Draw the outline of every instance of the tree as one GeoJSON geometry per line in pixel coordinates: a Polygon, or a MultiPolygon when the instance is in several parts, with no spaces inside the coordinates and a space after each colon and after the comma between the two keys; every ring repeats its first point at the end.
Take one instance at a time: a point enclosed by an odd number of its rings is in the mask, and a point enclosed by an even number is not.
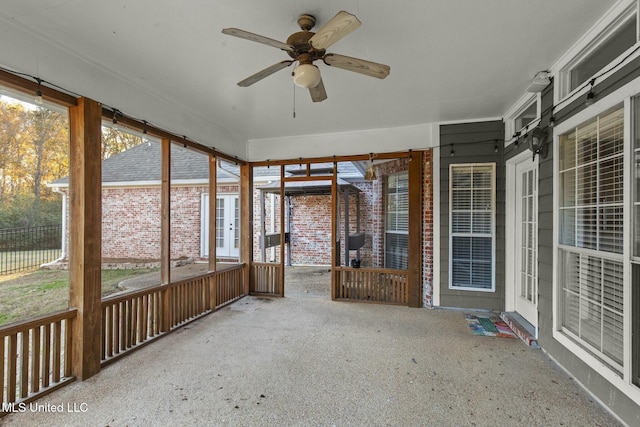
{"type": "Polygon", "coordinates": [[[24,134],[27,121],[26,118],[27,113],[25,108],[20,104],[0,101],[0,201],[4,201],[12,196],[14,196],[19,189],[18,182],[20,173],[16,170],[19,168],[20,150],[20,142],[24,134]]]}
{"type": "MultiPolygon", "coordinates": [[[[20,227],[34,225],[41,225],[59,221],[60,213],[59,199],[45,184],[69,175],[69,127],[67,114],[3,97],[0,101],[0,228],[20,227]]],[[[103,127],[102,158],[105,159],[142,143],[143,139],[138,136],[108,127],[103,127]]]]}
{"type": "Polygon", "coordinates": [[[0,203],[0,228],[18,227],[59,221],[59,199],[46,187],[46,183],[68,175],[68,149],[69,143],[68,120],[64,114],[44,108],[32,106],[20,102],[0,100],[0,203]]]}
{"type": "Polygon", "coordinates": [[[124,132],[120,130],[109,127],[102,127],[102,159],[105,160],[113,155],[127,150],[142,143],[142,138],[129,133],[124,132]]]}

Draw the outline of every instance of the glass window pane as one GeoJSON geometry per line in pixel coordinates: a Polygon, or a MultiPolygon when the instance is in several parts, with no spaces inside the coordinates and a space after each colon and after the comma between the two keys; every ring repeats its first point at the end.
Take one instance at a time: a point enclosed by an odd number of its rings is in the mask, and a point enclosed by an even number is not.
{"type": "Polygon", "coordinates": [[[621,28],[577,65],[573,67],[570,73],[570,90],[574,90],[593,76],[600,70],[610,63],[621,54],[636,43],[637,39],[636,32],[636,21],[635,16],[626,23],[621,28]]]}

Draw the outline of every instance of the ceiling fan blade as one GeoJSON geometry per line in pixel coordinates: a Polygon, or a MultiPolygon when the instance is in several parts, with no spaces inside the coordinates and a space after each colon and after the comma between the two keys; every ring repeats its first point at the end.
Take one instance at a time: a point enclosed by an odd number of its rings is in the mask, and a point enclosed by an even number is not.
{"type": "Polygon", "coordinates": [[[286,60],[268,67],[254,74],[239,82],[238,81],[238,86],[247,87],[265,78],[274,73],[291,65],[295,61],[291,60],[286,60]]]}
{"type": "Polygon", "coordinates": [[[326,54],[323,58],[324,62],[328,65],[370,76],[383,79],[389,75],[390,71],[390,66],[360,59],[337,54],[326,54]]]}
{"type": "Polygon", "coordinates": [[[234,36],[241,38],[275,47],[287,51],[293,51],[293,47],[285,43],[269,38],[245,31],[240,29],[234,28],[224,28],[221,33],[234,36]]]}
{"type": "Polygon", "coordinates": [[[309,43],[314,48],[318,50],[325,50],[330,46],[345,36],[359,27],[361,23],[356,16],[344,11],[340,11],[309,39],[309,43]]]}
{"type": "Polygon", "coordinates": [[[327,96],[325,88],[322,79],[321,79],[318,85],[309,89],[310,94],[313,102],[320,102],[328,98],[327,97],[327,96]]]}

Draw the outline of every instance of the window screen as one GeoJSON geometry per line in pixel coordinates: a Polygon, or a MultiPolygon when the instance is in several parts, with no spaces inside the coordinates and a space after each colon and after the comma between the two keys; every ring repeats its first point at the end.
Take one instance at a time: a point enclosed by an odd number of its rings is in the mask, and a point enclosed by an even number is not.
{"type": "Polygon", "coordinates": [[[495,165],[450,165],[450,186],[450,288],[477,290],[494,290],[495,209],[494,197],[495,165]]]}

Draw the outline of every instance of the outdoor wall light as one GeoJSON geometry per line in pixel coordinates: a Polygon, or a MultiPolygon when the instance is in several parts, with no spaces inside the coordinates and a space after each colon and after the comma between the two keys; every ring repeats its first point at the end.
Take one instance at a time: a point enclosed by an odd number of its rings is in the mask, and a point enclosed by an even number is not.
{"type": "Polygon", "coordinates": [[[536,127],[526,135],[525,140],[527,141],[529,150],[533,152],[533,158],[534,160],[536,155],[540,155],[542,158],[546,158],[548,143],[547,136],[547,132],[538,127],[536,127]]]}

